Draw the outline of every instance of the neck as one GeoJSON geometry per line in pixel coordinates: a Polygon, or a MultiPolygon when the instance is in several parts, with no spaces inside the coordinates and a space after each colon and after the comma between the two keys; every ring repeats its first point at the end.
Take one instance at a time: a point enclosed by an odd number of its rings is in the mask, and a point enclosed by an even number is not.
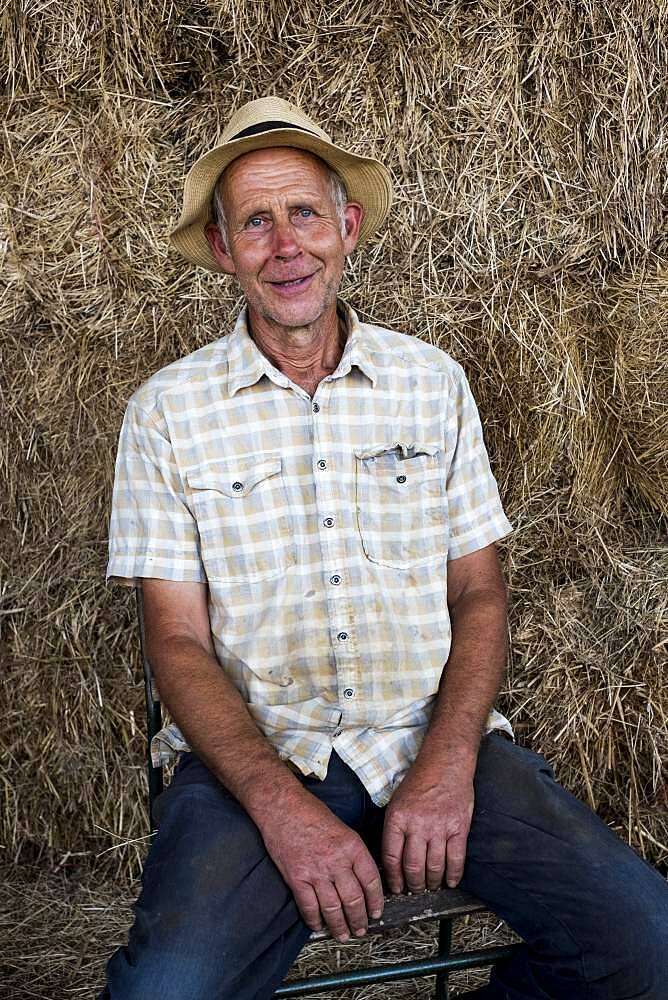
{"type": "Polygon", "coordinates": [[[249,307],[248,318],[249,332],[258,347],[280,371],[293,381],[305,388],[311,395],[322,379],[336,369],[342,355],[346,340],[346,331],[338,316],[335,303],[313,323],[302,327],[284,327],[260,315],[249,307]]]}

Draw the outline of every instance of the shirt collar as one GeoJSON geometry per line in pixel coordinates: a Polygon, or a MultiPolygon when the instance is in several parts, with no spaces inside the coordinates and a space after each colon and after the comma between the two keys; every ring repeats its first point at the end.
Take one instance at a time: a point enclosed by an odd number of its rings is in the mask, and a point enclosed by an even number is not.
{"type": "MultiPolygon", "coordinates": [[[[227,347],[229,391],[232,396],[239,390],[254,384],[264,375],[280,387],[289,387],[290,380],[261,352],[249,334],[247,319],[247,310],[245,306],[238,317],[233,330],[228,339],[227,347]]],[[[365,324],[361,323],[355,311],[340,299],[337,304],[337,311],[348,332],[346,343],[339,364],[330,378],[343,377],[349,373],[353,365],[359,368],[371,381],[374,386],[377,379],[377,369],[372,360],[370,339],[366,331],[365,324]]]]}
{"type": "Polygon", "coordinates": [[[377,368],[372,359],[372,345],[368,327],[360,321],[355,311],[345,302],[339,299],[337,307],[338,313],[348,332],[346,344],[338,366],[331,377],[339,377],[349,373],[353,365],[359,368],[369,379],[374,387],[378,378],[377,368]]]}

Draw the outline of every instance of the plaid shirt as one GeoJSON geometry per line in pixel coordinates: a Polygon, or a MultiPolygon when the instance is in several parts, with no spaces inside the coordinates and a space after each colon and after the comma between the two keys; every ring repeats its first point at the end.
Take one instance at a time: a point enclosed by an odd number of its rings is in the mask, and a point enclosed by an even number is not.
{"type": "MultiPolygon", "coordinates": [[[[107,576],[131,586],[143,577],[208,583],[209,615],[214,646],[222,669],[241,693],[254,720],[281,757],[303,772],[324,778],[332,748],[356,772],[377,804],[385,804],[418,752],[450,648],[451,632],[446,597],[447,562],[492,543],[512,530],[504,514],[490,468],[475,404],[461,367],[444,352],[416,338],[360,322],[353,311],[343,304],[338,308],[349,333],[337,370],[322,380],[312,398],[275,367],[250,338],[244,311],[230,334],[159,371],[133,395],[126,412],[118,450],[107,576]]],[[[158,737],[154,750],[188,748],[174,725],[158,737]]],[[[505,719],[493,711],[487,727],[511,729],[505,719]]]]}

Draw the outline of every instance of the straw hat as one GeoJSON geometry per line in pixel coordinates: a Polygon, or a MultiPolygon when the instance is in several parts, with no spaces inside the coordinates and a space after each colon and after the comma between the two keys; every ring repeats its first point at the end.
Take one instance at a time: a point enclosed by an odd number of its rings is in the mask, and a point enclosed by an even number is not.
{"type": "Polygon", "coordinates": [[[205,227],[212,219],[212,200],[216,182],[226,167],[236,158],[252,150],[273,147],[293,147],[316,154],[338,173],[346,187],[349,199],[360,203],[365,210],[358,243],[362,243],[380,226],[388,214],[392,199],[392,186],[388,170],[377,160],[352,154],[334,145],[328,135],[295,106],[279,98],[267,97],[246,104],[235,113],[220,137],[220,143],[196,161],[186,176],[181,217],[170,237],[172,243],[182,256],[192,263],[214,271],[221,270],[212,253],[205,234],[205,227]]]}

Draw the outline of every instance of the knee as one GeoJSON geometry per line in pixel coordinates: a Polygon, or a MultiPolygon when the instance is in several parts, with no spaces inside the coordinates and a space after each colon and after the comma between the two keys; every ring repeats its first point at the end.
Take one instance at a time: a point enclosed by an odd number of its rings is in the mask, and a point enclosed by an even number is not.
{"type": "MultiPolygon", "coordinates": [[[[668,986],[668,965],[665,955],[667,945],[665,932],[661,941],[658,935],[640,942],[632,934],[623,945],[621,940],[629,933],[625,927],[619,927],[616,932],[620,943],[617,951],[613,957],[616,967],[612,975],[601,980],[605,985],[600,997],[632,997],[636,1000],[665,1000],[668,986]],[[610,993],[610,984],[614,985],[610,993]]],[[[598,997],[599,993],[594,991],[593,996],[598,997]]]]}
{"type": "Polygon", "coordinates": [[[668,983],[668,960],[666,956],[668,945],[667,935],[664,928],[663,932],[644,942],[639,954],[632,956],[628,966],[632,977],[633,989],[639,992],[628,994],[632,996],[638,995],[639,1000],[665,1000],[668,983]]]}
{"type": "Polygon", "coordinates": [[[638,885],[626,895],[620,893],[617,906],[603,907],[598,915],[596,929],[597,953],[585,961],[594,997],[632,997],[636,1000],[665,1000],[668,988],[668,886],[657,874],[650,871],[649,885],[638,885]]]}
{"type": "Polygon", "coordinates": [[[148,950],[135,960],[128,948],[121,948],[112,957],[107,966],[107,997],[111,1000],[208,1000],[213,996],[226,1000],[232,1000],[233,995],[227,988],[222,970],[216,968],[215,952],[208,955],[194,955],[182,950],[175,950],[168,953],[155,950],[148,950]]]}
{"type": "Polygon", "coordinates": [[[153,870],[144,883],[145,889],[135,905],[135,921],[129,932],[127,946],[117,949],[107,965],[107,985],[109,1000],[207,1000],[212,996],[227,998],[229,994],[224,992],[226,951],[223,930],[225,922],[215,920],[212,915],[190,906],[182,885],[172,886],[173,894],[146,892],[147,883],[150,891],[153,881],[160,881],[153,870]]]}

